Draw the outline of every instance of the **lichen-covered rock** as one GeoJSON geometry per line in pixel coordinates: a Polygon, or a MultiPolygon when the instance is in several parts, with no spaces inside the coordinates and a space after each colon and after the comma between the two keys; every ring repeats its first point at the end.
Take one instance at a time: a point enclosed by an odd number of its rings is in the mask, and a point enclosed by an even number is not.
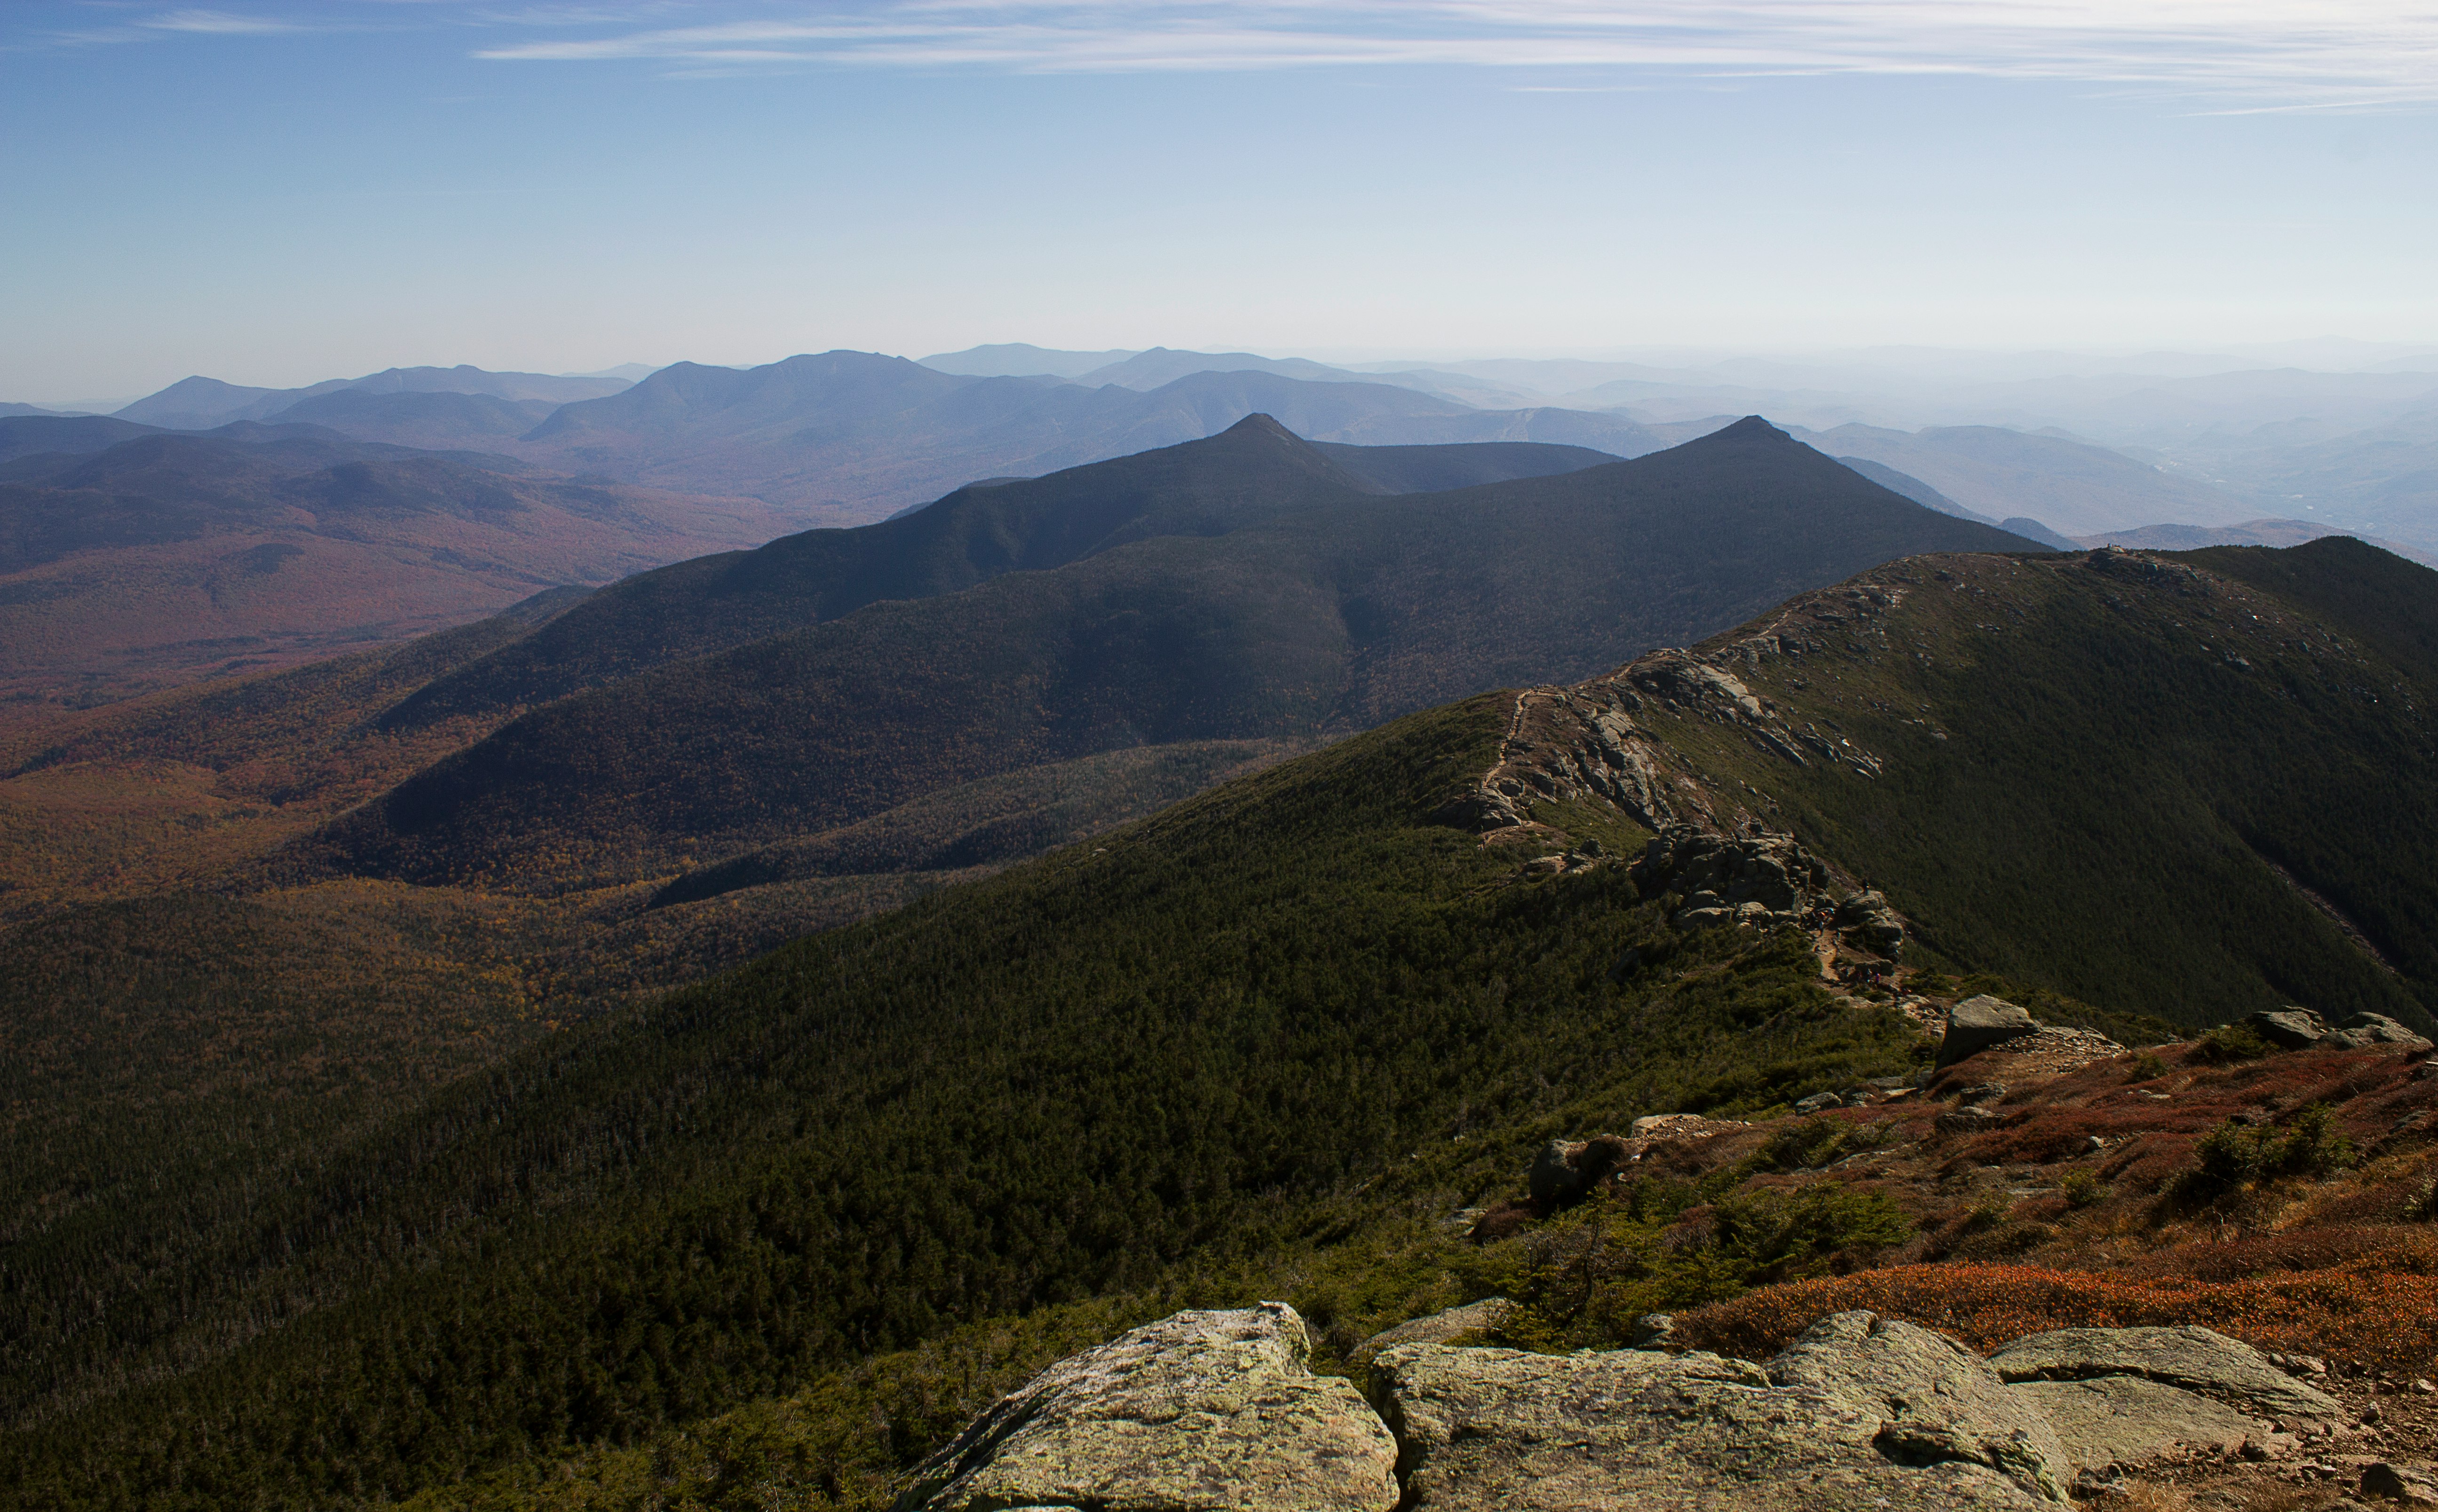
{"type": "Polygon", "coordinates": [[[1719,923],[1742,923],[1763,927],[1798,922],[1829,904],[1832,880],[1826,865],[1809,853],[1792,835],[1769,831],[1728,836],[1686,824],[1667,826],[1628,870],[1646,898],[1674,891],[1686,899],[1671,922],[1686,929],[1719,923]]]}
{"type": "Polygon", "coordinates": [[[1772,1370],[1705,1353],[1588,1352],[1564,1357],[1419,1345],[1384,1351],[1377,1363],[1400,1437],[1408,1507],[1417,1512],[1500,1509],[1636,1508],[1659,1512],[1842,1512],[1846,1509],[2032,1509],[2064,1505],[2057,1479],[2063,1453],[2040,1441],[2040,1421],[2016,1407],[1974,1357],[1918,1328],[1849,1313],[1833,1328],[1790,1350],[1772,1370]]]}
{"type": "Polygon", "coordinates": [[[2288,1375],[2252,1346],[2208,1328],[2187,1326],[2063,1329],[2022,1338],[2000,1348],[1989,1357],[1989,1363],[2006,1381],[2096,1380],[2111,1377],[2134,1377],[2200,1395],[2261,1418],[2336,1420],[2342,1416],[2342,1406],[2326,1394],[2288,1375]]]}
{"type": "Polygon", "coordinates": [[[1836,908],[1832,921],[1846,940],[1856,945],[1893,958],[1901,947],[1904,940],[1904,925],[1882,893],[1876,889],[1866,889],[1845,898],[1836,908]]]}
{"type": "Polygon", "coordinates": [[[2327,1027],[2320,1015],[2303,1008],[2290,1007],[2256,1011],[2245,1017],[2241,1023],[2279,1048],[2291,1050],[2309,1047],[2319,1043],[2326,1034],[2327,1027]]]}
{"type": "Polygon", "coordinates": [[[2111,1376],[2092,1380],[2026,1381],[2005,1388],[2047,1416],[2075,1471],[2111,1467],[2135,1468],[2193,1450],[2230,1452],[2268,1430],[2265,1422],[2216,1399],[2140,1377],[2111,1376]]]}
{"type": "Polygon", "coordinates": [[[1451,1344],[1493,1330],[1515,1305],[1507,1298],[1492,1297],[1397,1325],[1368,1339],[1349,1353],[1348,1363],[1358,1367],[1369,1364],[1381,1351],[1404,1344],[1451,1344]]]}
{"type": "Polygon", "coordinates": [[[1397,1504],[1396,1443],[1350,1381],[1309,1374],[1309,1339],[1300,1317],[1281,1303],[1244,1310],[1185,1312],[1132,1331],[1108,1345],[1060,1361],[996,1405],[919,1467],[897,1505],[901,1512],[986,1512],[1016,1507],[1132,1512],[1385,1512],[1397,1504]]]}
{"type": "Polygon", "coordinates": [[[2360,1049],[2378,1045],[2395,1045],[2410,1049],[2431,1049],[2431,1042],[2390,1016],[2370,1012],[2359,1012],[2346,1019],[2319,1043],[2329,1046],[2360,1049]]]}
{"type": "Polygon", "coordinates": [[[2021,1006],[1987,993],[1958,1002],[1949,1010],[1934,1066],[1940,1070],[1991,1046],[2021,1037],[2037,1034],[2042,1027],[2021,1006]]]}
{"type": "Polygon", "coordinates": [[[1771,1363],[1769,1376],[1776,1385],[1809,1387],[1880,1415],[1883,1425],[1875,1441],[1882,1452],[1905,1463],[1965,1462],[1985,1465],[2048,1501],[2065,1503],[2070,1473],[2066,1452],[2044,1415],[2012,1394],[1988,1362],[1944,1336],[1916,1326],[1860,1310],[1823,1318],[1771,1363]]]}

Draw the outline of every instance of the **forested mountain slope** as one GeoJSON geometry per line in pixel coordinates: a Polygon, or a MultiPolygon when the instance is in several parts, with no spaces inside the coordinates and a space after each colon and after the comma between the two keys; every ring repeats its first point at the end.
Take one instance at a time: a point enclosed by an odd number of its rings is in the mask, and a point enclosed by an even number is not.
{"type": "Polygon", "coordinates": [[[955,592],[1008,571],[1055,567],[1131,540],[1159,536],[1222,534],[1283,510],[1346,501],[1385,489],[1348,471],[1265,416],[1254,416],[1213,437],[1028,480],[964,486],[920,511],[868,526],[791,534],[751,552],[699,558],[628,578],[577,608],[573,619],[421,690],[385,717],[391,728],[407,728],[446,715],[537,704],[677,659],[728,648],[840,616],[877,601],[926,598],[955,592]]]}
{"type": "MultiPolygon", "coordinates": [[[[1654,645],[1683,642],[1802,589],[1913,551],[2022,547],[2018,536],[1924,510],[1752,419],[1686,446],[1632,462],[1440,494],[1369,500],[1317,490],[1297,507],[1221,535],[1168,534],[944,596],[876,603],[843,617],[618,682],[533,712],[337,824],[298,854],[307,875],[338,872],[549,888],[649,876],[865,817],[937,788],[1110,748],[1217,739],[1309,738],[1369,727],[1405,712],[1501,683],[1581,677],[1654,645]]],[[[1067,501],[1044,482],[975,490],[936,522],[948,552],[912,556],[919,571],[969,572],[982,541],[1008,566],[1024,560],[996,531],[1001,499],[1067,501]]],[[[1126,509],[1045,513],[1032,536],[1066,553],[1226,518],[1206,504],[1138,521],[1126,509]]],[[[641,597],[612,592],[415,700],[564,646],[610,643],[590,627],[641,597]]],[[[1282,431],[1249,420],[1220,440],[1263,457],[1262,480],[1338,477],[1328,460],[1282,431]]],[[[1214,453],[1191,447],[1132,462],[1199,466],[1214,453]]],[[[694,609],[652,622],[684,626],[733,618],[694,609]]],[[[912,536],[934,510],[874,530],[912,536]]],[[[1294,492],[1266,480],[1253,498],[1263,508],[1294,492]]]]}
{"type": "MultiPolygon", "coordinates": [[[[968,1322],[1108,1300],[1108,1314],[1311,1286],[1316,1268],[1376,1269],[1381,1295],[1439,1283],[1398,1269],[1454,1204],[1508,1189],[1541,1139],[1655,1111],[1760,1112],[1919,1063],[1912,1023],[1825,980],[1811,934],[1670,927],[1689,893],[1631,865],[1654,824],[1785,824],[1847,885],[1880,882],[1935,967],[2007,966],[2028,989],[2074,989],[2107,1012],[2165,1012],[2206,1024],[2300,986],[2329,1010],[2429,1001],[2430,870],[2415,840],[2369,839],[2374,823],[2429,835],[2429,573],[2337,543],[2204,558],[1945,555],[1889,564],[1703,643],[1574,685],[1480,696],[1409,718],[1208,793],[1123,831],[784,950],[741,974],[555,1035],[383,1125],[331,1139],[260,1185],[238,1163],[116,1211],[20,1222],[0,1329],[14,1432],[0,1449],[0,1486],[29,1504],[318,1506],[379,1501],[497,1468],[541,1499],[571,1447],[639,1442],[677,1454],[686,1423],[808,1381],[834,1395],[802,1435],[721,1450],[815,1506],[867,1493],[832,1454],[913,1455],[957,1424],[911,1404],[873,1427],[845,1371],[968,1322]],[[2392,976],[2263,857],[2352,919],[2392,976]]],[[[1747,1220],[1829,1232],[1884,1210],[1760,1207],[1747,1220]]],[[[1755,1238],[1710,1283],[1723,1296],[1765,1275],[1772,1239],[1755,1238]]],[[[980,1341],[918,1378],[998,1365],[980,1341]]]]}

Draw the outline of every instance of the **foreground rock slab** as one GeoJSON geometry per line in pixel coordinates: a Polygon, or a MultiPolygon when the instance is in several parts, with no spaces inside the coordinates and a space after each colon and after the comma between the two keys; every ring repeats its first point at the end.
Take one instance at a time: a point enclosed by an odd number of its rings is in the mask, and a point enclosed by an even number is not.
{"type": "Polygon", "coordinates": [[[1940,1070],[1993,1046],[2039,1033],[2042,1027],[2023,1008],[2003,999],[1985,994],[1961,1001],[1949,1010],[1934,1065],[1940,1070]]]}
{"type": "Polygon", "coordinates": [[[2070,1328],[2027,1336],[2002,1346],[1989,1357],[1989,1363],[2005,1381],[2091,1380],[2113,1377],[2137,1378],[2201,1396],[2258,1417],[2332,1421],[2343,1416],[2343,1407],[2324,1392],[2290,1377],[2252,1346],[2208,1328],[2189,1326],[2070,1328]]]}
{"type": "Polygon", "coordinates": [[[1300,1316],[1281,1303],[1248,1309],[1180,1313],[1060,1362],[1002,1400],[919,1468],[896,1506],[903,1512],[995,1512],[1011,1507],[1065,1512],[1385,1512],[1398,1503],[1395,1441],[1350,1381],[1309,1374],[1309,1339],[1300,1316]]]}
{"type": "Polygon", "coordinates": [[[2130,1468],[2194,1451],[2231,1453],[2269,1432],[2267,1423],[2211,1398],[2136,1377],[2109,1377],[2086,1380],[2035,1380],[2008,1387],[2048,1416],[2076,1471],[2119,1467],[2130,1468]]]}
{"type": "Polygon", "coordinates": [[[2189,1327],[2070,1328],[2026,1337],[2003,1347],[1989,1358],[1991,1366],[2052,1422],[2076,1471],[2110,1467],[2135,1468],[2194,1450],[2233,1451],[2248,1441],[2270,1443],[2272,1424],[2336,1420],[2342,1406],[2314,1387],[2293,1380],[2255,1349],[2210,1329],[2189,1327]]]}
{"type": "Polygon", "coordinates": [[[1707,1354],[1630,1351],[1553,1356],[1413,1344],[1382,1352],[1377,1361],[1402,1444],[1407,1507],[1416,1512],[1622,1507],[1670,1512],[1997,1509],[2064,1507],[2065,1452],[2042,1417],[2009,1394],[1980,1359],[1929,1331],[1859,1311],[1825,1319],[1769,1368],[1707,1354]]]}

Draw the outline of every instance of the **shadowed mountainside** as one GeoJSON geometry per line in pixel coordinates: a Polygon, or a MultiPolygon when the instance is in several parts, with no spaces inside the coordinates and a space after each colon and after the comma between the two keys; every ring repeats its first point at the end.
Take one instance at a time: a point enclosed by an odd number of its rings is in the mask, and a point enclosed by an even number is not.
{"type": "Polygon", "coordinates": [[[1441,492],[1465,487],[1570,472],[1624,459],[1589,448],[1541,442],[1484,442],[1460,445],[1361,447],[1320,441],[1314,448],[1377,491],[1399,494],[1441,492]]]}
{"type": "MultiPolygon", "coordinates": [[[[1352,494],[1329,459],[1274,425],[1249,420],[1214,441],[1109,466],[1235,479],[1235,491],[1170,501],[1159,536],[1123,491],[1086,489],[1097,509],[1050,514],[1095,473],[995,487],[862,534],[900,539],[932,515],[950,573],[971,573],[975,540],[1007,552],[999,500],[1042,501],[1058,553],[1103,549],[1053,570],[1013,572],[947,596],[881,602],[706,658],[665,665],[537,710],[337,824],[299,854],[310,868],[421,879],[486,877],[510,887],[599,885],[831,828],[939,787],[1122,747],[1228,739],[1308,739],[1359,729],[1484,687],[1577,677],[1653,645],[1678,642],[1861,567],[1925,550],[2026,549],[2030,543],[1903,501],[1756,419],[1642,460],[1440,494],[1370,499],[1352,494]],[[1266,510],[1304,490],[1298,506],[1206,536],[1246,502],[1266,510]]],[[[588,645],[613,592],[434,687],[452,688],[569,644],[588,645]]],[[[655,622],[686,625],[732,620],[700,596],[655,622]]]]}
{"type": "Polygon", "coordinates": [[[276,424],[314,424],[358,439],[433,449],[495,449],[530,431],[558,407],[539,399],[512,400],[486,395],[406,391],[385,393],[361,387],[351,387],[303,399],[277,412],[276,424]]]}
{"type": "Polygon", "coordinates": [[[24,414],[0,417],[0,464],[41,453],[87,454],[153,431],[152,428],[106,416],[24,414]]]}
{"type": "Polygon", "coordinates": [[[871,526],[802,532],[748,553],[688,561],[621,582],[581,607],[573,619],[419,691],[383,719],[400,730],[433,719],[542,702],[687,657],[707,654],[838,617],[881,600],[928,598],[962,590],[1005,572],[1054,568],[1127,542],[1157,536],[1220,535],[1283,512],[1406,489],[1405,483],[1542,475],[1609,459],[1578,448],[1531,446],[1323,449],[1308,445],[1265,415],[1256,415],[1213,437],[1028,480],[968,485],[922,509],[871,526]]]}

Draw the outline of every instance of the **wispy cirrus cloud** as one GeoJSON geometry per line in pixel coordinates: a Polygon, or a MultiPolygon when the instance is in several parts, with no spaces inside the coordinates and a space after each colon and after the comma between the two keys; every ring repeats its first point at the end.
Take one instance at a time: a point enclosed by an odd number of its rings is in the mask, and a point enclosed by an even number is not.
{"type": "Polygon", "coordinates": [[[150,30],[205,34],[237,35],[281,33],[304,29],[301,24],[277,18],[236,14],[207,9],[182,9],[149,17],[132,24],[150,30]]]}
{"type": "Polygon", "coordinates": [[[2288,100],[2438,97],[2438,11],[2364,0],[1265,0],[1232,5],[1180,0],[906,0],[906,4],[696,5],[682,21],[665,6],[536,10],[497,20],[527,34],[481,48],[476,56],[503,62],[649,62],[698,70],[808,66],[978,68],[1030,72],[1201,71],[1431,64],[1512,69],[1659,68],[1729,74],[1948,74],[2080,80],[2288,100]]]}

